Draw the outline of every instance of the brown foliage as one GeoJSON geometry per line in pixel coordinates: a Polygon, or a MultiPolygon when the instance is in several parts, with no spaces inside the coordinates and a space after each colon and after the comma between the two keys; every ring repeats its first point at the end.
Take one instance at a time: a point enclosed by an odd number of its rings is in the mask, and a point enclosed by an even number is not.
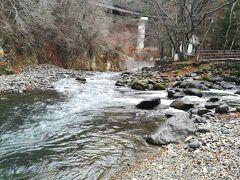
{"type": "MultiPolygon", "coordinates": [[[[50,0],[52,1],[44,0],[40,1],[30,0],[2,0],[0,6],[0,39],[4,40],[3,46],[4,50],[8,51],[7,56],[13,63],[26,63],[32,59],[36,63],[49,62],[58,65],[68,65],[72,59],[70,57],[87,56],[89,57],[82,60],[90,61],[95,51],[101,51],[104,43],[104,38],[102,31],[110,22],[107,18],[103,9],[97,7],[85,0],[50,0]]],[[[84,62],[80,64],[88,64],[84,62]]]]}

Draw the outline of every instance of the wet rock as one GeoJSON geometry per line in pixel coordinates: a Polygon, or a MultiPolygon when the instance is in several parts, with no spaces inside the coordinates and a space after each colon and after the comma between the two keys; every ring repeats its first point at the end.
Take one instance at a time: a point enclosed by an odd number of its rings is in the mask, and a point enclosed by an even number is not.
{"type": "Polygon", "coordinates": [[[173,87],[177,87],[183,82],[175,82],[174,84],[173,82],[173,87]]]}
{"type": "Polygon", "coordinates": [[[168,119],[159,126],[153,133],[146,137],[146,141],[150,144],[159,145],[164,145],[181,141],[185,139],[191,134],[195,133],[196,131],[196,127],[194,123],[189,117],[190,117],[188,113],[178,113],[178,115],[177,116],[173,116],[168,119]]]}
{"type": "Polygon", "coordinates": [[[115,86],[121,87],[125,86],[124,82],[122,80],[118,80],[115,84],[115,86]]]}
{"type": "Polygon", "coordinates": [[[204,81],[204,83],[203,84],[209,88],[212,88],[213,87],[213,83],[212,83],[208,81],[204,81]]]}
{"type": "Polygon", "coordinates": [[[208,102],[216,102],[220,100],[218,97],[212,97],[208,100],[206,101],[208,102]]]}
{"type": "Polygon", "coordinates": [[[155,99],[147,100],[141,102],[137,105],[136,106],[138,109],[149,110],[156,108],[159,104],[160,106],[161,100],[160,98],[153,98],[155,99]]]}
{"type": "Polygon", "coordinates": [[[176,92],[173,97],[173,99],[177,99],[182,98],[186,96],[187,95],[182,92],[176,92]]]}
{"type": "Polygon", "coordinates": [[[215,112],[218,113],[228,113],[229,109],[229,106],[225,104],[226,105],[221,105],[215,109],[215,112]]]}
{"type": "Polygon", "coordinates": [[[236,112],[240,112],[240,107],[237,107],[236,110],[236,112]]]}
{"type": "Polygon", "coordinates": [[[127,75],[128,76],[134,73],[126,71],[121,74],[123,75],[127,75]]]}
{"type": "Polygon", "coordinates": [[[176,92],[176,91],[172,89],[169,89],[167,90],[168,94],[168,98],[173,98],[173,97],[176,92]]]}
{"type": "Polygon", "coordinates": [[[194,103],[188,101],[188,100],[181,98],[182,99],[178,99],[174,101],[170,104],[170,107],[177,109],[184,110],[188,110],[194,107],[194,103]]]}
{"type": "Polygon", "coordinates": [[[77,77],[74,79],[82,83],[86,83],[86,79],[81,77],[77,77]]]}
{"type": "Polygon", "coordinates": [[[240,90],[239,90],[234,93],[235,94],[240,95],[240,90]]]}
{"type": "Polygon", "coordinates": [[[203,95],[201,91],[201,90],[194,88],[189,88],[191,89],[186,89],[183,91],[186,95],[195,96],[202,97],[203,95]]]}
{"type": "Polygon", "coordinates": [[[225,89],[232,89],[236,88],[236,86],[230,83],[228,83],[224,81],[221,83],[222,88],[225,89]]]}
{"type": "Polygon", "coordinates": [[[203,84],[199,84],[198,83],[197,88],[203,90],[207,90],[208,92],[209,88],[205,85],[203,84]]]}
{"type": "Polygon", "coordinates": [[[165,90],[166,89],[164,85],[160,83],[157,83],[155,84],[153,89],[156,90],[165,90]]]}
{"type": "Polygon", "coordinates": [[[144,90],[148,89],[148,84],[143,81],[137,80],[136,81],[135,80],[131,86],[132,89],[139,90],[144,90]]]}
{"type": "Polygon", "coordinates": [[[202,82],[196,81],[191,81],[185,80],[187,81],[183,81],[179,86],[181,88],[194,88],[204,90],[209,90],[209,88],[203,84],[200,83],[202,82]]]}

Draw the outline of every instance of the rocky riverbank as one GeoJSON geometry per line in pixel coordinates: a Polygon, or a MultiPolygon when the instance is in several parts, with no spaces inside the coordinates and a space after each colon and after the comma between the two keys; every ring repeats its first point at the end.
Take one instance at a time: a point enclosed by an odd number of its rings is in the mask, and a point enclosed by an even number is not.
{"type": "Polygon", "coordinates": [[[127,86],[133,89],[142,91],[147,90],[159,91],[164,89],[168,93],[167,97],[173,101],[169,106],[162,109],[161,100],[157,97],[151,100],[146,100],[137,105],[136,108],[148,110],[151,109],[157,111],[151,118],[163,120],[157,124],[156,128],[149,134],[144,137],[149,144],[156,145],[152,147],[153,153],[149,152],[147,156],[140,155],[139,161],[130,164],[122,170],[118,176],[112,179],[240,179],[239,169],[240,159],[240,143],[239,139],[240,125],[240,101],[239,84],[240,80],[234,69],[230,70],[222,65],[214,65],[210,67],[202,66],[201,65],[197,68],[191,65],[182,68],[162,66],[151,68],[147,68],[134,72],[127,72],[123,73],[119,81],[117,81],[116,86],[127,86]]]}
{"type": "Polygon", "coordinates": [[[0,93],[14,93],[12,92],[19,93],[28,92],[34,90],[45,90],[52,89],[53,85],[52,84],[60,79],[65,78],[77,78],[79,81],[84,82],[84,77],[86,73],[80,71],[76,71],[65,69],[52,65],[38,65],[40,66],[29,67],[25,69],[20,73],[18,74],[8,75],[4,75],[0,76],[0,93]]]}
{"type": "MultiPolygon", "coordinates": [[[[215,115],[207,120],[204,126],[208,129],[205,134],[198,132],[196,135],[187,137],[184,142],[177,144],[171,144],[160,147],[153,147],[152,151],[140,156],[138,161],[129,164],[122,169],[117,176],[113,177],[112,179],[146,180],[171,179],[240,179],[240,173],[239,169],[240,159],[240,138],[239,140],[240,132],[240,119],[239,115],[215,115]],[[197,150],[188,150],[188,143],[193,140],[201,145],[197,150]]],[[[198,125],[199,128],[202,128],[202,125],[198,125]]]]}
{"type": "Polygon", "coordinates": [[[216,89],[220,90],[225,89],[237,89],[236,85],[240,85],[240,75],[239,73],[240,65],[232,64],[204,65],[193,63],[186,63],[184,64],[170,64],[157,66],[150,68],[146,67],[134,72],[126,72],[122,74],[120,79],[116,82],[116,86],[127,86],[133,89],[138,90],[164,90],[168,88],[196,88],[201,90],[216,89]],[[191,83],[185,83],[179,86],[183,81],[191,81],[191,83]]]}

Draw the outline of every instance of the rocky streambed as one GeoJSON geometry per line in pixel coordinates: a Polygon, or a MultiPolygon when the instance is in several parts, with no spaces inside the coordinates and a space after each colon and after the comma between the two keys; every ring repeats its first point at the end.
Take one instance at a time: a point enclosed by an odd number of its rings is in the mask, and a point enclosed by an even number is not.
{"type": "Polygon", "coordinates": [[[143,91],[147,90],[154,91],[167,91],[167,97],[173,101],[169,106],[162,109],[161,103],[161,99],[157,98],[146,100],[135,106],[141,109],[158,109],[159,113],[154,116],[156,122],[158,118],[165,120],[158,123],[151,133],[145,136],[146,142],[153,145],[153,151],[146,155],[140,156],[138,161],[131,163],[120,172],[120,175],[113,177],[113,179],[240,179],[240,173],[239,169],[240,159],[240,97],[239,78],[226,76],[223,72],[218,75],[210,75],[210,72],[203,69],[181,75],[172,73],[166,74],[170,71],[163,67],[156,68],[147,68],[134,72],[126,72],[122,74],[120,80],[116,82],[116,86],[127,86],[133,89],[143,91]]]}

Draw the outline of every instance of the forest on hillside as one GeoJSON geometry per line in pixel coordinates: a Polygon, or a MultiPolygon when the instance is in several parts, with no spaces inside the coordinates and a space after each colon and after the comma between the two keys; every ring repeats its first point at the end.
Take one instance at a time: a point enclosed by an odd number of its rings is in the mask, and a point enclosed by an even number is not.
{"type": "MultiPolygon", "coordinates": [[[[148,33],[147,37],[149,42],[157,41],[153,44],[147,43],[151,46],[156,46],[160,51],[164,51],[161,56],[169,56],[171,48],[174,47],[175,51],[183,57],[186,52],[189,42],[193,41],[193,37],[197,37],[198,41],[195,45],[196,51],[200,49],[222,49],[231,50],[238,49],[240,45],[239,24],[240,9],[240,4],[239,0],[182,0],[179,1],[175,0],[170,1],[164,0],[151,0],[147,1],[143,0],[132,1],[114,0],[50,0],[2,0],[0,6],[0,46],[3,52],[0,57],[12,65],[22,64],[51,63],[66,67],[70,67],[80,69],[91,69],[90,65],[93,60],[98,63],[117,60],[120,53],[124,53],[123,49],[124,45],[114,46],[109,42],[114,40],[114,28],[118,23],[115,19],[115,15],[105,8],[95,5],[98,3],[103,3],[140,13],[143,16],[151,17],[148,24],[148,33]],[[180,53],[180,46],[183,47],[180,53]]],[[[117,18],[120,19],[136,19],[130,23],[138,25],[138,18],[125,14],[117,18]]],[[[131,38],[134,47],[136,44],[135,39],[131,38]]]]}

